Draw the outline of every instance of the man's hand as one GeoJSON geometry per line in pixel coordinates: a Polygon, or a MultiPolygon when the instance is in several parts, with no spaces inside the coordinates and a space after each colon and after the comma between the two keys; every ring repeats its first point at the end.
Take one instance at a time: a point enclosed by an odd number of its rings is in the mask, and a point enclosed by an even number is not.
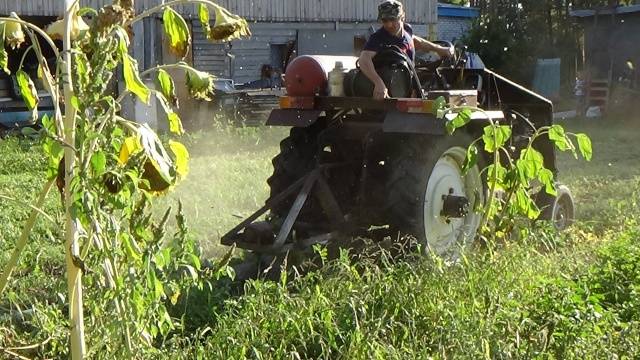
{"type": "Polygon", "coordinates": [[[376,83],[374,87],[373,96],[374,99],[379,100],[390,97],[388,96],[388,90],[384,82],[376,83]]]}
{"type": "Polygon", "coordinates": [[[453,57],[455,54],[455,47],[453,46],[446,47],[444,46],[438,46],[438,48],[436,50],[437,54],[441,57],[444,58],[453,57]]]}
{"type": "Polygon", "coordinates": [[[455,46],[442,46],[422,38],[414,35],[413,40],[414,38],[414,44],[417,50],[425,52],[434,51],[442,58],[454,57],[455,53],[455,46]]]}
{"type": "Polygon", "coordinates": [[[387,88],[383,81],[377,73],[374,67],[372,60],[376,53],[372,51],[363,50],[361,54],[359,59],[360,69],[365,76],[374,84],[373,98],[378,100],[383,99],[389,97],[387,88]]]}

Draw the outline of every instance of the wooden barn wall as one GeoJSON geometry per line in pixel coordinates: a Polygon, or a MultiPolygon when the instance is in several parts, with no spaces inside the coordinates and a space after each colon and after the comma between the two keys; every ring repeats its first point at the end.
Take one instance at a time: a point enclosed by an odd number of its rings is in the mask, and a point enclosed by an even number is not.
{"type": "MultiPolygon", "coordinates": [[[[377,12],[377,6],[381,0],[237,0],[219,0],[217,3],[238,14],[250,20],[257,21],[376,21],[377,12]]],[[[18,15],[59,16],[63,12],[64,0],[0,0],[0,13],[7,14],[14,10],[18,15]]],[[[408,22],[427,24],[437,23],[437,0],[403,0],[407,13],[408,22]]],[[[161,0],[137,0],[135,4],[138,12],[161,3],[161,0]]],[[[81,6],[100,7],[111,4],[112,0],[80,0],[81,6]]],[[[193,15],[197,14],[195,5],[185,5],[178,7],[179,11],[186,15],[193,15]]]]}

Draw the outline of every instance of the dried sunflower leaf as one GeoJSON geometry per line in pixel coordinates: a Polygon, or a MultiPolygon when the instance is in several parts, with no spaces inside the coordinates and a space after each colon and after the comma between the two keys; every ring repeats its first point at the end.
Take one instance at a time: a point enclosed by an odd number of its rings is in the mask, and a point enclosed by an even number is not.
{"type": "Polygon", "coordinates": [[[164,29],[166,34],[170,51],[181,58],[183,58],[188,54],[191,39],[190,38],[189,29],[187,24],[183,17],[175,11],[169,7],[164,9],[163,17],[164,29]]]}

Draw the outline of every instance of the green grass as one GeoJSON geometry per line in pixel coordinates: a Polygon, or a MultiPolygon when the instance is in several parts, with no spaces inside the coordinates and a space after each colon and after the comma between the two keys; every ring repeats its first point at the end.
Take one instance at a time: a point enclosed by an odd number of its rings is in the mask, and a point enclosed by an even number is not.
{"type": "Polygon", "coordinates": [[[334,262],[319,272],[293,282],[286,287],[273,283],[253,282],[244,297],[229,301],[225,312],[211,324],[212,329],[200,345],[192,339],[180,345],[175,353],[168,357],[193,358],[199,353],[208,358],[242,359],[251,358],[384,359],[466,358],[609,358],[615,354],[636,357],[639,352],[640,336],[637,290],[640,279],[636,264],[640,257],[640,249],[634,238],[638,234],[637,229],[598,250],[596,244],[564,245],[547,254],[537,253],[532,243],[504,247],[496,257],[477,255],[458,265],[445,265],[437,261],[413,260],[387,264],[376,258],[355,263],[345,260],[334,262]]]}
{"type": "MultiPolygon", "coordinates": [[[[45,183],[44,173],[46,168],[46,162],[40,148],[35,148],[33,142],[23,139],[7,138],[0,141],[0,194],[11,197],[15,201],[0,200],[0,260],[0,264],[4,264],[9,257],[28,217],[30,210],[26,205],[34,202],[45,183]]],[[[57,225],[47,222],[41,218],[34,228],[26,250],[9,288],[9,295],[21,305],[29,305],[29,301],[22,301],[28,298],[35,298],[43,301],[54,300],[64,280],[58,276],[64,272],[64,255],[60,252],[61,234],[57,225]]],[[[59,213],[60,196],[54,188],[50,193],[43,209],[61,224],[59,213]]],[[[0,305],[5,304],[2,298],[0,305]]]]}
{"type": "MultiPolygon", "coordinates": [[[[498,246],[493,253],[482,248],[460,263],[449,265],[409,254],[396,259],[383,252],[360,256],[359,260],[344,256],[319,270],[285,283],[256,281],[248,282],[241,297],[223,281],[211,290],[194,291],[172,311],[177,316],[184,315],[187,330],[172,337],[161,350],[150,352],[149,358],[220,359],[267,358],[280,359],[313,358],[317,359],[536,358],[548,359],[637,358],[640,354],[640,247],[638,243],[640,212],[640,148],[636,144],[640,126],[633,124],[575,121],[564,124],[569,131],[586,132],[593,138],[594,161],[586,163],[567,154],[559,154],[560,180],[570,186],[578,203],[578,222],[569,232],[559,235],[539,230],[530,238],[498,246]]],[[[270,158],[278,152],[278,142],[286,133],[286,129],[240,130],[222,128],[211,132],[192,135],[185,140],[192,155],[190,176],[167,197],[158,200],[158,213],[181,198],[192,231],[210,257],[221,253],[218,237],[262,205],[269,192],[265,182],[271,171],[270,158]]],[[[63,309],[56,293],[64,293],[63,264],[59,227],[40,220],[19,270],[11,285],[12,301],[24,307],[34,304],[45,315],[27,330],[2,319],[2,307],[10,306],[6,299],[0,300],[0,347],[42,341],[49,336],[59,336],[64,327],[55,322],[63,309]]],[[[0,140],[0,192],[26,201],[35,198],[46,165],[39,150],[23,140],[0,140]]],[[[5,262],[28,212],[24,206],[0,201],[0,264],[5,262]]],[[[58,193],[52,193],[45,207],[54,214],[59,205],[58,193]]]]}
{"type": "Polygon", "coordinates": [[[587,133],[592,139],[593,151],[593,158],[591,162],[577,161],[568,153],[560,153],[558,157],[560,174],[560,181],[569,185],[577,202],[577,216],[586,227],[598,233],[617,227],[623,223],[629,212],[637,211],[640,198],[640,168],[638,160],[640,156],[640,146],[636,146],[640,135],[640,121],[630,121],[625,123],[602,120],[580,119],[575,119],[564,124],[568,131],[587,133]]]}
{"type": "Polygon", "coordinates": [[[270,159],[278,153],[280,140],[288,135],[288,129],[280,128],[261,129],[247,128],[242,130],[232,129],[221,129],[211,132],[194,134],[188,141],[188,147],[191,154],[190,171],[189,175],[167,198],[160,200],[160,206],[169,206],[181,199],[193,235],[200,240],[205,256],[218,256],[225,250],[219,244],[219,238],[238,223],[263,205],[270,191],[266,182],[272,171],[270,159]]]}

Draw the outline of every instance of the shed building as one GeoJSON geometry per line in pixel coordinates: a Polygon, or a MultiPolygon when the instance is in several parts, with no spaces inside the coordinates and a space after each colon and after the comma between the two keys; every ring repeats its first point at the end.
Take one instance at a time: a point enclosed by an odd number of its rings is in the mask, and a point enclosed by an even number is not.
{"type": "Polygon", "coordinates": [[[462,39],[471,28],[473,20],[479,17],[480,13],[478,8],[447,4],[440,3],[437,4],[438,26],[438,39],[454,42],[462,39]]]}
{"type": "Polygon", "coordinates": [[[630,6],[617,6],[598,9],[575,10],[570,13],[583,28],[583,51],[579,58],[584,65],[584,73],[589,85],[588,89],[589,105],[598,105],[606,108],[612,88],[627,89],[638,89],[640,85],[640,48],[638,44],[640,37],[640,4],[630,6]]]}

